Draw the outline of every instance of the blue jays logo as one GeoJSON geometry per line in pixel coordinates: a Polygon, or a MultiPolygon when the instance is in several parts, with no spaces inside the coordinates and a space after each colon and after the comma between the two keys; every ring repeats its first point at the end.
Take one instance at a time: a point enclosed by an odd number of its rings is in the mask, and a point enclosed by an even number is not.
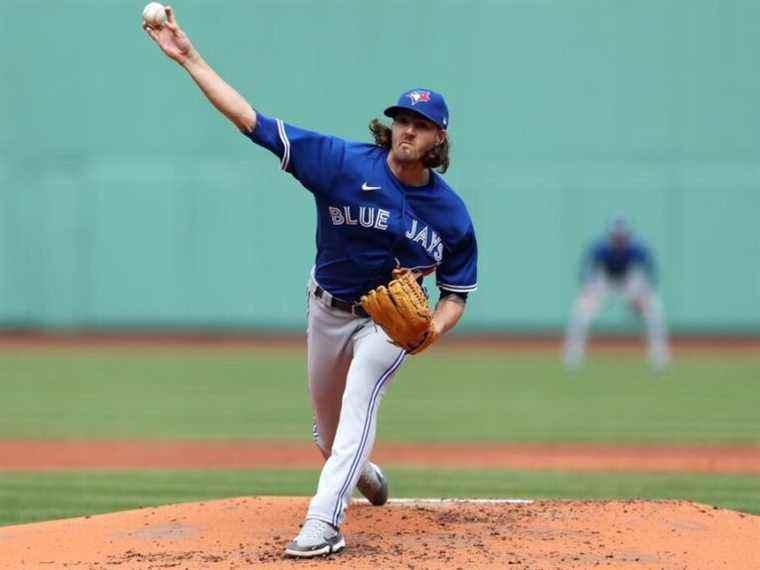
{"type": "Polygon", "coordinates": [[[409,97],[413,106],[419,103],[425,102],[429,102],[432,94],[428,91],[415,91],[408,93],[408,97],[409,97]]]}
{"type": "Polygon", "coordinates": [[[439,264],[443,259],[444,245],[440,236],[430,228],[412,217],[411,226],[405,234],[407,238],[420,245],[424,248],[428,255],[431,255],[439,264]]]}

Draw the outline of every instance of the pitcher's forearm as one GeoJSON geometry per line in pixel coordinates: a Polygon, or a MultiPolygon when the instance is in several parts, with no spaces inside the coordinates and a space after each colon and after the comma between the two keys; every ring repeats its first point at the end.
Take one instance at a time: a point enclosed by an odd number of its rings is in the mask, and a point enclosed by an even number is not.
{"type": "Polygon", "coordinates": [[[449,295],[439,300],[433,315],[433,325],[439,335],[443,335],[455,326],[463,314],[465,309],[465,301],[455,293],[454,295],[449,295]]]}
{"type": "Polygon", "coordinates": [[[203,59],[198,52],[193,50],[182,65],[212,104],[224,115],[241,130],[249,132],[255,128],[256,122],[256,113],[246,99],[220,77],[203,59]]]}

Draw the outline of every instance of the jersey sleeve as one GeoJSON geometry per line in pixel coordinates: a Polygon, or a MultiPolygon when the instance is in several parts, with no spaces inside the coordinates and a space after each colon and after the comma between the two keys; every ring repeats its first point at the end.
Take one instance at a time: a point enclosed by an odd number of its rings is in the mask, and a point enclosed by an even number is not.
{"type": "Polygon", "coordinates": [[[477,287],[477,244],[473,226],[470,224],[464,235],[453,244],[448,244],[449,250],[438,267],[436,275],[437,280],[436,284],[439,289],[456,293],[467,293],[475,291],[477,287]]]}
{"type": "Polygon", "coordinates": [[[302,129],[285,123],[279,119],[270,118],[257,112],[256,126],[252,132],[242,132],[253,142],[269,150],[279,158],[281,169],[293,175],[308,190],[317,194],[327,194],[342,166],[345,155],[346,142],[342,139],[302,129]]]}

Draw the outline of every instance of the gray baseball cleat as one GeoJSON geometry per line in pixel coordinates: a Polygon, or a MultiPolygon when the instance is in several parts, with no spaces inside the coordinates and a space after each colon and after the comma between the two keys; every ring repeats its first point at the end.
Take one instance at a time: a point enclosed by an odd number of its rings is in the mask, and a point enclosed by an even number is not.
{"type": "Polygon", "coordinates": [[[326,556],[341,551],[345,546],[345,540],[340,531],[328,523],[317,519],[306,519],[306,520],[301,530],[294,540],[288,544],[285,550],[285,556],[301,558],[308,558],[320,556],[326,556]]]}
{"type": "Polygon", "coordinates": [[[382,506],[388,501],[389,493],[389,489],[387,480],[378,466],[368,460],[357,483],[357,487],[363,496],[368,499],[371,504],[375,506],[382,506]]]}

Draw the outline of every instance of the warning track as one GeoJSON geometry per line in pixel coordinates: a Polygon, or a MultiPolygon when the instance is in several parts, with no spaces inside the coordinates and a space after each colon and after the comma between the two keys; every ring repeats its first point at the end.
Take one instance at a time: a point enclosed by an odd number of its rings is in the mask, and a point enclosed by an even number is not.
{"type": "MultiPolygon", "coordinates": [[[[586,471],[666,472],[742,474],[760,474],[760,446],[638,446],[583,444],[401,444],[379,443],[373,451],[373,459],[385,466],[408,468],[497,469],[586,471]]],[[[79,469],[236,469],[277,468],[308,469],[321,467],[323,459],[312,443],[279,441],[72,441],[0,440],[0,471],[32,470],[37,471],[79,469]]]]}

